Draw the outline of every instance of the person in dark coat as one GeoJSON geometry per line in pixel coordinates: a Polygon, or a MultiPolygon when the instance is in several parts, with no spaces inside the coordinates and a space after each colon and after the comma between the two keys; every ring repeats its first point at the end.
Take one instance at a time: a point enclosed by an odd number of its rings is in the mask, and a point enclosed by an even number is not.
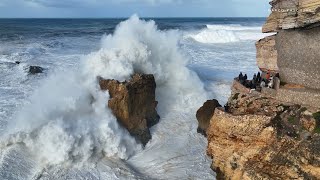
{"type": "Polygon", "coordinates": [[[258,72],[257,77],[257,83],[261,83],[261,74],[262,73],[258,72]]]}
{"type": "Polygon", "coordinates": [[[255,73],[252,80],[252,84],[251,89],[255,89],[256,88],[257,80],[257,76],[255,73]]]}
{"type": "Polygon", "coordinates": [[[245,74],[243,79],[246,81],[247,79],[247,74],[245,74]]]}
{"type": "Polygon", "coordinates": [[[243,81],[243,75],[241,71],[238,77],[240,82],[242,79],[243,81]]]}

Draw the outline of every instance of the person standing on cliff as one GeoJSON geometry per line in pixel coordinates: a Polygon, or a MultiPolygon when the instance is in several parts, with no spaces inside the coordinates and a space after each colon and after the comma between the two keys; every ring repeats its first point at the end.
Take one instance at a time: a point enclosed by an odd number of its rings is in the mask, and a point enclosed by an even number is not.
{"type": "Polygon", "coordinates": [[[238,77],[239,81],[241,82],[243,78],[243,75],[241,71],[238,77]]]}
{"type": "Polygon", "coordinates": [[[252,80],[252,85],[251,89],[255,89],[256,87],[257,80],[257,76],[255,73],[252,80]]]}
{"type": "Polygon", "coordinates": [[[266,76],[266,80],[269,81],[270,77],[270,71],[268,69],[266,76]]]}
{"type": "Polygon", "coordinates": [[[260,72],[258,72],[257,77],[257,83],[260,83],[261,81],[261,76],[260,72]]]}

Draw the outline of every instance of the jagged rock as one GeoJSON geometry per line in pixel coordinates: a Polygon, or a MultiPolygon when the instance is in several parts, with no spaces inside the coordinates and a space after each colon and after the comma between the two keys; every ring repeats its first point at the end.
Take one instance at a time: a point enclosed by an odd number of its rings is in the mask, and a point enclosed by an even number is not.
{"type": "Polygon", "coordinates": [[[43,73],[43,69],[44,70],[42,67],[38,66],[30,66],[28,71],[30,75],[31,74],[36,74],[43,73]]]}
{"type": "Polygon", "coordinates": [[[229,112],[236,115],[255,114],[264,115],[262,114],[274,115],[277,111],[277,107],[279,106],[279,102],[272,98],[268,98],[259,93],[254,94],[242,93],[238,91],[232,91],[232,93],[227,103],[228,107],[228,112],[229,112]]]}
{"type": "Polygon", "coordinates": [[[272,13],[268,18],[265,24],[262,29],[263,32],[276,32],[282,29],[288,29],[317,26],[320,20],[320,1],[318,0],[274,0],[270,2],[272,9],[271,7],[272,13]]]}
{"type": "Polygon", "coordinates": [[[216,107],[221,107],[221,106],[217,100],[213,99],[214,100],[209,100],[206,102],[204,104],[197,112],[196,116],[198,121],[198,127],[197,132],[203,134],[205,137],[206,135],[206,131],[209,126],[211,117],[213,116],[216,107]]]}
{"type": "Polygon", "coordinates": [[[155,96],[156,84],[153,75],[135,74],[129,81],[121,82],[115,80],[111,80],[99,79],[99,83],[102,90],[108,90],[110,95],[110,99],[108,103],[109,108],[110,108],[120,124],[128,130],[132,136],[133,136],[143,144],[145,145],[151,138],[149,128],[154,125],[159,121],[159,116],[156,111],[157,101],[155,100],[155,96]]]}
{"type": "Polygon", "coordinates": [[[21,62],[19,61],[15,61],[15,63],[19,65],[21,62]]]}
{"type": "Polygon", "coordinates": [[[256,44],[257,55],[256,55],[258,67],[263,70],[268,70],[278,72],[279,70],[277,63],[277,52],[275,44],[276,44],[275,38],[276,40],[276,35],[272,35],[264,38],[258,41],[256,44]]]}
{"type": "Polygon", "coordinates": [[[230,113],[225,112],[217,108],[211,120],[210,125],[207,131],[208,145],[207,154],[213,158],[212,168],[217,172],[218,179],[282,179],[317,179],[320,174],[320,150],[319,152],[320,138],[319,132],[320,126],[320,122],[317,126],[316,121],[313,117],[320,118],[320,113],[311,113],[307,108],[296,105],[284,105],[268,97],[257,97],[250,94],[233,94],[237,97],[230,98],[228,103],[232,105],[230,108],[230,113]],[[252,111],[248,112],[248,106],[253,106],[254,102],[258,104],[252,111]]]}

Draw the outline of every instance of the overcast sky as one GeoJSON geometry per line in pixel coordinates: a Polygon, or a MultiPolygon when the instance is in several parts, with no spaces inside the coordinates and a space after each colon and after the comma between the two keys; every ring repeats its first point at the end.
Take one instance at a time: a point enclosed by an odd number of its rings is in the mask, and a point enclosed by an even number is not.
{"type": "Polygon", "coordinates": [[[137,14],[142,17],[266,17],[269,13],[269,7],[268,0],[0,0],[0,18],[31,17],[61,17],[123,17],[127,17],[133,14],[137,14]]]}

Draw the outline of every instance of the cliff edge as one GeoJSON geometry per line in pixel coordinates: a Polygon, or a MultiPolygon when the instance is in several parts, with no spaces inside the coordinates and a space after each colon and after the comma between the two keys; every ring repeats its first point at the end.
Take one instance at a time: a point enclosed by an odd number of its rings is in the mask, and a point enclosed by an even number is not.
{"type": "Polygon", "coordinates": [[[217,174],[217,179],[294,179],[319,179],[320,174],[320,66],[318,44],[320,40],[320,0],[274,0],[270,2],[272,11],[261,31],[266,32],[274,32],[274,35],[261,39],[256,43],[257,53],[257,64],[262,73],[265,85],[259,84],[259,90],[246,86],[247,82],[255,83],[252,87],[256,87],[256,78],[252,81],[246,80],[244,84],[240,74],[235,80],[232,86],[232,93],[225,108],[215,108],[207,111],[213,115],[207,119],[209,126],[205,127],[208,141],[207,155],[213,158],[212,168],[217,174]]]}

